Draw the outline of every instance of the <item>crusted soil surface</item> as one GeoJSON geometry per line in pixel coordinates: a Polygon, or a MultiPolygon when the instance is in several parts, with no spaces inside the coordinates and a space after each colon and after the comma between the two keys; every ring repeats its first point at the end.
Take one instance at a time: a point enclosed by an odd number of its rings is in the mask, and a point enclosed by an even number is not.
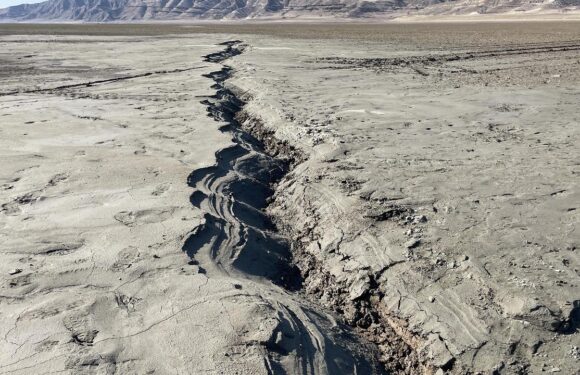
{"type": "Polygon", "coordinates": [[[485,40],[480,48],[457,35],[450,40],[445,33],[432,45],[408,43],[362,43],[339,37],[335,40],[246,39],[249,49],[232,64],[237,71],[230,84],[253,98],[244,109],[262,120],[278,138],[305,150],[306,160],[283,179],[268,210],[281,230],[292,240],[294,261],[303,274],[303,289],[380,347],[386,367],[394,373],[442,372],[459,373],[538,373],[544,371],[577,373],[579,286],[577,192],[578,126],[579,37],[555,42],[549,33],[524,40],[520,37],[485,40]]]}
{"type": "MultiPolygon", "coordinates": [[[[295,291],[300,288],[300,276],[291,260],[290,246],[262,210],[273,193],[273,184],[285,175],[297,150],[285,142],[263,142],[240,126],[243,103],[223,85],[233,72],[224,63],[244,48],[229,37],[112,39],[105,43],[92,37],[74,36],[37,43],[45,37],[10,37],[0,41],[3,59],[12,73],[3,76],[0,108],[3,170],[0,176],[0,230],[2,262],[0,269],[0,373],[22,374],[37,373],[179,373],[250,374],[295,373],[311,374],[384,373],[376,348],[339,321],[333,313],[295,291]],[[31,55],[27,70],[20,75],[13,69],[19,59],[31,55]]],[[[270,134],[252,121],[253,133],[270,134]]]]}
{"type": "Polygon", "coordinates": [[[504,24],[405,26],[395,32],[392,26],[289,25],[205,26],[194,32],[174,25],[144,31],[142,26],[97,26],[99,36],[83,36],[79,25],[45,27],[73,36],[14,36],[14,26],[1,29],[0,110],[3,170],[0,176],[0,239],[1,373],[139,373],[348,374],[477,374],[578,373],[580,321],[578,203],[580,36],[577,24],[504,24]]]}

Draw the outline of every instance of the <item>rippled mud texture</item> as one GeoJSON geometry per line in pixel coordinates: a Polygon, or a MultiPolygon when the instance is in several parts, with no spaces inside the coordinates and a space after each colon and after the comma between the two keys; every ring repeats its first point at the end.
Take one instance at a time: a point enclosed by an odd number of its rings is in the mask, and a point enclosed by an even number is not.
{"type": "MultiPolygon", "coordinates": [[[[244,274],[266,277],[276,283],[295,290],[300,284],[297,270],[292,266],[290,249],[285,239],[276,233],[276,229],[270,219],[263,211],[269,198],[273,195],[273,187],[287,172],[289,168],[288,161],[275,158],[265,153],[263,143],[244,130],[236,118],[244,103],[223,85],[231,74],[231,68],[224,66],[221,70],[210,73],[206,77],[213,79],[215,83],[212,87],[216,90],[216,94],[201,102],[207,106],[208,114],[217,121],[224,123],[220,128],[223,133],[231,134],[234,145],[216,153],[217,165],[196,170],[188,177],[188,184],[196,190],[191,196],[192,204],[205,212],[205,224],[195,229],[194,234],[185,243],[184,250],[193,259],[197,258],[200,250],[208,241],[212,242],[208,257],[224,272],[234,269],[244,274]]],[[[239,41],[224,42],[224,51],[205,56],[205,60],[209,62],[220,63],[243,52],[244,45],[239,41]]]]}

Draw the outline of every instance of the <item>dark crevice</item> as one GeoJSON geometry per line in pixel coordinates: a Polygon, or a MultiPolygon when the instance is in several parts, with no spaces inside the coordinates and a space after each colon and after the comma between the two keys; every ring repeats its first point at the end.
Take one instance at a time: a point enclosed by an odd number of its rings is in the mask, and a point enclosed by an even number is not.
{"type": "MultiPolygon", "coordinates": [[[[191,258],[195,258],[205,248],[212,262],[225,272],[240,271],[246,275],[263,277],[289,290],[297,290],[301,287],[300,273],[292,264],[290,247],[284,237],[277,233],[276,227],[264,211],[270,198],[274,193],[273,186],[282,179],[289,170],[292,163],[287,159],[274,158],[267,150],[266,143],[244,129],[240,116],[245,103],[226,87],[225,82],[232,74],[232,68],[223,65],[222,69],[203,75],[214,81],[215,94],[200,102],[206,106],[208,115],[221,124],[219,130],[232,136],[233,145],[216,152],[216,165],[193,171],[188,178],[188,185],[195,189],[190,198],[191,203],[205,212],[204,223],[195,229],[182,248],[191,258]]],[[[221,43],[226,49],[205,56],[205,61],[219,63],[242,53],[244,47],[239,40],[221,43]]]]}
{"type": "MultiPolygon", "coordinates": [[[[208,115],[221,124],[219,130],[232,136],[233,145],[216,152],[216,165],[192,171],[187,182],[194,190],[190,197],[191,204],[205,212],[204,223],[195,229],[182,248],[192,259],[209,254],[210,261],[224,272],[242,272],[242,277],[253,276],[262,277],[291,291],[305,292],[311,300],[319,296],[303,287],[303,277],[308,277],[301,250],[287,239],[291,231],[285,230],[280,234],[274,222],[265,212],[274,194],[274,188],[294,166],[305,160],[304,155],[294,147],[276,138],[272,131],[261,122],[244,111],[244,101],[227,87],[225,83],[234,71],[230,66],[223,66],[220,70],[204,75],[214,81],[215,94],[204,99],[201,103],[206,106],[208,115]]],[[[311,356],[316,350],[306,338],[309,334],[298,317],[288,309],[292,322],[282,323],[283,332],[292,332],[296,327],[305,332],[297,337],[284,337],[281,343],[265,343],[271,357],[282,356],[293,348],[300,347],[301,355],[311,356]]],[[[222,43],[227,47],[223,51],[206,55],[206,61],[220,63],[243,52],[244,46],[238,41],[222,43]]],[[[328,352],[323,355],[333,358],[333,352],[339,350],[332,341],[325,342],[328,352]]],[[[368,342],[375,341],[379,350],[381,345],[369,334],[360,335],[368,342]]],[[[281,373],[281,369],[277,369],[277,360],[270,363],[272,373],[281,373]]],[[[370,318],[370,309],[366,308],[365,317],[370,323],[378,320],[370,318]]],[[[356,328],[361,319],[353,321],[345,320],[350,326],[356,328]]],[[[309,358],[302,365],[311,367],[315,358],[309,358]]],[[[314,368],[304,367],[303,373],[315,372],[314,368]]],[[[326,364],[333,368],[333,360],[326,364]]],[[[333,290],[333,286],[327,285],[329,291],[333,290]]],[[[384,337],[384,331],[376,333],[384,337]]],[[[313,318],[317,312],[311,311],[313,318]]],[[[359,348],[351,348],[355,353],[359,348]]],[[[338,313],[341,306],[336,306],[338,313]]]]}
{"type": "Polygon", "coordinates": [[[571,303],[573,307],[567,319],[558,327],[557,332],[561,334],[568,335],[574,334],[580,331],[580,300],[576,300],[571,303]]]}

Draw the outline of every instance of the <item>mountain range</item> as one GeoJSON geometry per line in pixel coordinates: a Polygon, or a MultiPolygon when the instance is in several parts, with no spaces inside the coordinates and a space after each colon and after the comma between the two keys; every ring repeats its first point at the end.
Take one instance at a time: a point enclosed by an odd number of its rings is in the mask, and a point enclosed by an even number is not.
{"type": "Polygon", "coordinates": [[[19,5],[0,10],[0,21],[26,21],[41,20],[98,22],[162,20],[211,19],[284,18],[307,17],[368,18],[377,17],[389,17],[408,14],[429,15],[497,13],[539,12],[546,11],[564,12],[580,10],[580,0],[49,0],[41,3],[19,5]]]}

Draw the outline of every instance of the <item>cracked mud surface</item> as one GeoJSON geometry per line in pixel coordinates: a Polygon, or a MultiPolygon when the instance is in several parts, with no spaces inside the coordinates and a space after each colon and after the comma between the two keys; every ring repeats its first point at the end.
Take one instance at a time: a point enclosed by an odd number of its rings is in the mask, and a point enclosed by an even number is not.
{"type": "Polygon", "coordinates": [[[361,44],[356,25],[354,36],[342,37],[335,25],[302,39],[291,39],[281,29],[250,35],[176,35],[169,37],[7,36],[1,37],[0,158],[6,166],[0,174],[0,338],[0,373],[354,373],[484,373],[517,374],[549,372],[575,374],[579,363],[578,224],[578,71],[578,29],[540,27],[542,34],[526,23],[522,32],[509,37],[514,25],[495,26],[485,41],[453,32],[466,26],[435,26],[427,38],[422,25],[414,33],[376,34],[361,44]]]}

